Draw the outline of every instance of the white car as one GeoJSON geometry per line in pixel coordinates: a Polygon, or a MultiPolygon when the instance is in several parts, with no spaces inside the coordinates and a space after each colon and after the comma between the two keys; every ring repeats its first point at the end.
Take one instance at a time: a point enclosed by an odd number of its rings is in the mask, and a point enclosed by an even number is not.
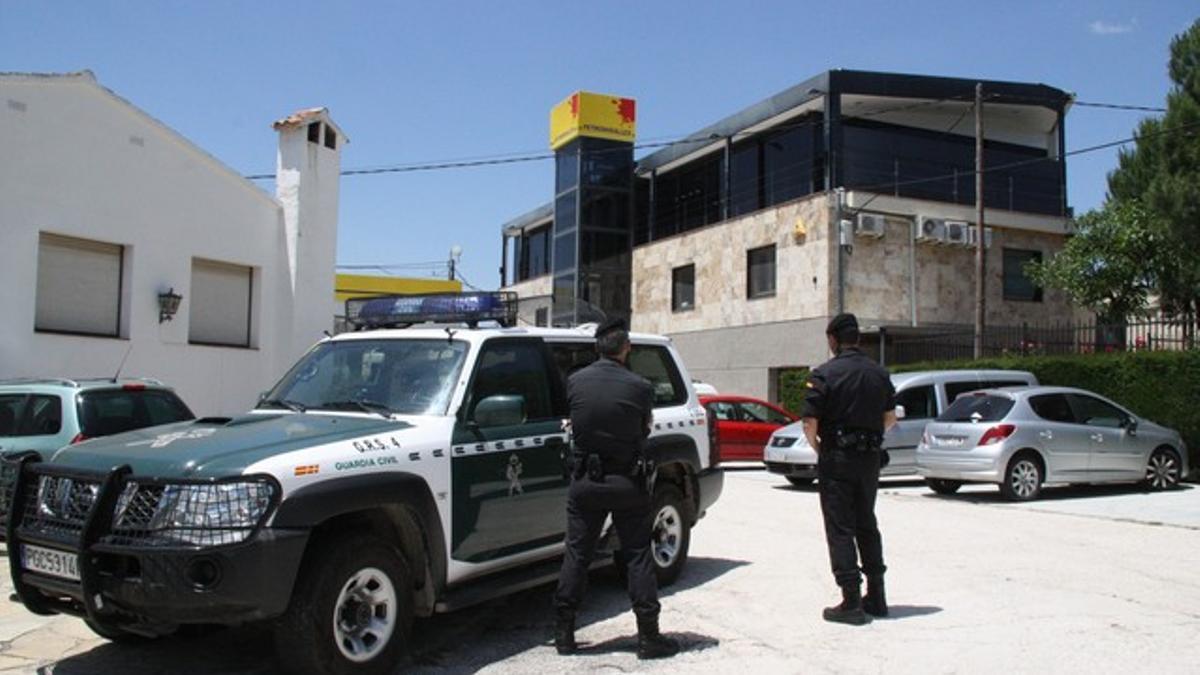
{"type": "MultiPolygon", "coordinates": [[[[895,374],[891,377],[902,419],[884,437],[884,448],[890,456],[890,464],[880,472],[882,476],[916,474],[916,449],[926,425],[933,420],[962,393],[981,389],[1037,385],[1036,377],[1030,372],[1001,370],[939,370],[895,374]]],[[[768,471],[782,475],[795,486],[807,485],[817,477],[817,455],[804,436],[802,421],[775,430],[764,449],[764,463],[768,471]]]]}

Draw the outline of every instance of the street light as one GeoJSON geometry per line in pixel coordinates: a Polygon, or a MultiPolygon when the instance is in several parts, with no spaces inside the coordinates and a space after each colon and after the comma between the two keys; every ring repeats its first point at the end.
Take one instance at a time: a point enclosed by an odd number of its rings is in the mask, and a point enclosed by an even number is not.
{"type": "Polygon", "coordinates": [[[456,279],[456,266],[457,262],[461,257],[463,250],[461,246],[456,244],[450,248],[449,268],[448,279],[452,281],[456,279]]]}

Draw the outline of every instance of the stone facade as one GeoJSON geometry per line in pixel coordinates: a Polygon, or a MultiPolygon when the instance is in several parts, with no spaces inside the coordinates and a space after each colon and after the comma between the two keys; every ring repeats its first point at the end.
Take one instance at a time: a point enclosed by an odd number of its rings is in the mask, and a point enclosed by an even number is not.
{"type": "Polygon", "coordinates": [[[755,325],[786,320],[826,316],[830,295],[830,244],[828,202],[824,195],[792,202],[703,229],[692,231],[636,248],[633,253],[632,328],[638,331],[667,334],[755,325]],[[776,291],[773,296],[747,299],[747,251],[772,244],[776,245],[776,291]],[[695,264],[695,307],[685,311],[672,311],[672,269],[695,264]]]}
{"type": "Polygon", "coordinates": [[[518,325],[531,326],[536,325],[536,311],[545,307],[548,318],[551,300],[552,276],[547,274],[505,287],[503,290],[514,292],[518,295],[519,300],[518,309],[518,325]]]}

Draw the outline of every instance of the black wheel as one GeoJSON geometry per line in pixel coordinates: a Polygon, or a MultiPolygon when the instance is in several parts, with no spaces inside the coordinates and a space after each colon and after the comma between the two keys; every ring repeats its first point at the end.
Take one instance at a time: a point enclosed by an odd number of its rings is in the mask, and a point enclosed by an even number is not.
{"type": "Polygon", "coordinates": [[[962,485],[962,481],[926,477],[925,481],[928,487],[937,494],[946,495],[950,495],[956,493],[962,485]]]}
{"type": "Polygon", "coordinates": [[[810,477],[803,477],[789,476],[785,478],[792,485],[796,487],[803,487],[811,485],[813,483],[814,479],[810,477]]]}
{"type": "Polygon", "coordinates": [[[412,576],[405,561],[394,547],[375,537],[359,534],[323,540],[306,557],[287,611],[276,624],[275,641],[278,656],[286,672],[346,674],[383,674],[392,672],[407,650],[414,613],[412,602],[412,576]]]}
{"type": "Polygon", "coordinates": [[[686,562],[690,543],[691,512],[680,491],[675,485],[663,482],[656,486],[653,501],[654,516],[651,546],[659,586],[667,586],[677,580],[686,562]]]}
{"type": "Polygon", "coordinates": [[[1145,484],[1152,490],[1160,491],[1174,488],[1178,485],[1181,478],[1181,464],[1178,453],[1169,448],[1163,447],[1155,450],[1149,458],[1146,471],[1145,484]]]}
{"type": "Polygon", "coordinates": [[[1010,460],[1006,469],[1004,480],[1000,486],[1001,496],[1010,501],[1031,501],[1039,497],[1044,478],[1041,465],[1035,455],[1027,451],[1016,455],[1010,460]]]}

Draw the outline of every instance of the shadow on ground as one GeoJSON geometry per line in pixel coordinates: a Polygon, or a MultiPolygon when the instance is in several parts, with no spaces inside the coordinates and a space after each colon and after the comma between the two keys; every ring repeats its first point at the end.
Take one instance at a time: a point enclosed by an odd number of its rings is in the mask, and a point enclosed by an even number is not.
{"type": "MultiPolygon", "coordinates": [[[[1157,494],[1141,484],[1129,483],[1127,484],[1110,484],[1098,485],[1080,484],[1043,488],[1036,501],[1047,502],[1144,494],[1157,494]]],[[[992,490],[974,491],[945,495],[929,492],[922,495],[927,498],[936,499],[956,500],[980,504],[1008,504],[1012,503],[1004,498],[997,488],[992,490]]],[[[1186,491],[1196,489],[1194,486],[1181,484],[1171,491],[1186,491]]]]}
{"type": "MultiPolygon", "coordinates": [[[[399,665],[397,672],[469,673],[550,642],[553,625],[551,606],[553,583],[505,598],[416,622],[411,642],[414,647],[410,660],[399,665]]],[[[262,625],[234,629],[216,630],[203,635],[126,643],[107,642],[38,670],[41,675],[90,675],[101,672],[126,675],[181,674],[269,675],[277,672],[270,629],[262,625]]],[[[636,630],[627,595],[611,566],[592,571],[589,590],[577,629],[583,633],[589,625],[628,613],[629,634],[584,647],[583,654],[636,652],[636,630]]],[[[665,598],[703,585],[750,562],[746,561],[698,557],[690,559],[679,581],[659,593],[665,598]]],[[[664,624],[664,632],[680,640],[685,651],[698,651],[715,647],[719,642],[715,638],[688,632],[674,633],[664,624]]]]}

